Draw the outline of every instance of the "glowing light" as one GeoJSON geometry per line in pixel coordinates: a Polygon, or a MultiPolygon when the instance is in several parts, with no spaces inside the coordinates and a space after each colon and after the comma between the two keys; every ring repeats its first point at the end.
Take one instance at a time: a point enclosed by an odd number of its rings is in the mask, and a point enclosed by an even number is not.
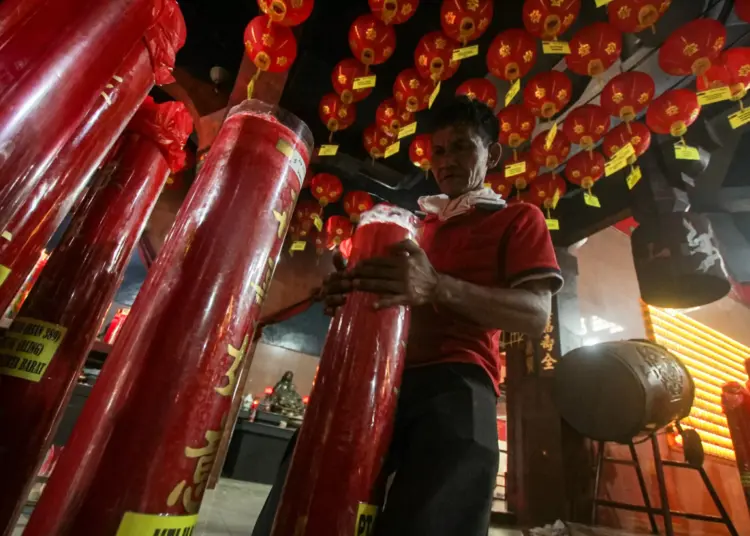
{"type": "Polygon", "coordinates": [[[264,391],[264,394],[269,395],[273,394],[274,391],[272,387],[268,386],[270,387],[266,387],[264,391]]]}

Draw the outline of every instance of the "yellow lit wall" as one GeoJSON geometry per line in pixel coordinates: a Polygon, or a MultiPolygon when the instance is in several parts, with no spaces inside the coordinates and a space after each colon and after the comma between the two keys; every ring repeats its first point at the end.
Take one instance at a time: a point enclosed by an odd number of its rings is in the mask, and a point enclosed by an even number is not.
{"type": "Polygon", "coordinates": [[[745,384],[747,377],[744,366],[744,360],[750,358],[750,349],[734,340],[678,312],[653,307],[643,304],[643,309],[647,333],[650,339],[664,346],[681,359],[690,372],[695,383],[696,393],[695,401],[690,416],[682,422],[698,431],[703,441],[706,453],[723,458],[734,460],[734,453],[726,421],[721,409],[721,388],[726,382],[735,381],[745,384]]]}

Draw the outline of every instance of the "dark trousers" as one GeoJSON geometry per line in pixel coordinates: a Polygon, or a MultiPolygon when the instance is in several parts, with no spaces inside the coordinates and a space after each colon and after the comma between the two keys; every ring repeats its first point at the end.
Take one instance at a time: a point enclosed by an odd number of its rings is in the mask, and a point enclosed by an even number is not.
{"type": "MultiPolygon", "coordinates": [[[[496,415],[496,396],[491,380],[480,367],[468,364],[446,363],[410,369],[405,372],[400,395],[393,439],[385,469],[388,474],[395,472],[382,513],[377,517],[375,536],[487,536],[498,465],[498,445],[496,415]]],[[[269,536],[296,440],[296,433],[289,444],[273,487],[256,523],[252,536],[269,536]]]]}

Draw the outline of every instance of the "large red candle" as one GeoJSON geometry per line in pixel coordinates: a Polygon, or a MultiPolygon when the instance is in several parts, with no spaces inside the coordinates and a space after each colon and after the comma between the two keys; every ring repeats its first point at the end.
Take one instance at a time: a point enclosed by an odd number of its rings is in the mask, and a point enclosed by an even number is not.
{"type": "Polygon", "coordinates": [[[105,90],[108,99],[101,97],[47,171],[34,188],[24,204],[11,220],[0,240],[0,311],[5,311],[25,281],[44,247],[83,191],[88,180],[102,162],[112,146],[153,85],[154,77],[146,46],[138,44],[127,56],[118,70],[122,81],[113,80],[112,87],[105,90]]]}
{"type": "Polygon", "coordinates": [[[736,462],[748,508],[750,508],[750,392],[737,382],[729,382],[723,386],[721,399],[723,412],[725,413],[735,454],[736,462]]]}
{"type": "MultiPolygon", "coordinates": [[[[352,292],[334,317],[324,347],[314,389],[295,450],[273,529],[272,536],[304,536],[365,534],[373,519],[382,498],[376,487],[391,438],[399,388],[404,365],[405,343],[409,322],[409,308],[394,307],[376,311],[373,306],[378,297],[372,293],[352,292]]],[[[390,245],[414,236],[416,219],[407,212],[395,207],[380,205],[365,213],[354,236],[350,267],[365,258],[387,255],[390,245]]]]}
{"type": "Polygon", "coordinates": [[[41,499],[25,531],[25,536],[114,535],[123,524],[135,534],[154,534],[157,527],[188,529],[193,525],[218,448],[224,420],[228,414],[243,359],[249,349],[262,303],[279,255],[310,156],[312,136],[306,125],[278,107],[252,100],[235,107],[223,125],[161,251],[144,284],[41,499]]]}
{"type": "Polygon", "coordinates": [[[131,254],[169,173],[168,156],[175,146],[182,147],[191,131],[192,121],[183,104],[175,102],[157,105],[148,100],[137,114],[110,163],[111,167],[99,175],[16,317],[0,344],[0,427],[4,432],[0,437],[0,474],[4,474],[0,497],[0,528],[11,534],[18,513],[25,501],[37,469],[44,457],[99,328],[120,283],[131,254]]]}
{"type": "Polygon", "coordinates": [[[4,230],[54,159],[111,81],[122,61],[155,20],[163,6],[163,0],[56,0],[47,2],[24,19],[21,31],[12,31],[0,50],[0,85],[3,89],[0,99],[0,145],[2,152],[0,163],[0,230],[4,230]]]}

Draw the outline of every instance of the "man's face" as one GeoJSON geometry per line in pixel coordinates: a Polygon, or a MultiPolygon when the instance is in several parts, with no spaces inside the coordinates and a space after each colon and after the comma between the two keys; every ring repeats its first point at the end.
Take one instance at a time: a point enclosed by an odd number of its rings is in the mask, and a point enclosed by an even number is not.
{"type": "Polygon", "coordinates": [[[432,160],[432,169],[441,192],[452,198],[457,197],[465,193],[482,187],[487,171],[497,165],[501,155],[501,146],[497,143],[487,144],[480,134],[471,126],[460,124],[443,128],[433,133],[432,140],[433,149],[432,160]]]}

